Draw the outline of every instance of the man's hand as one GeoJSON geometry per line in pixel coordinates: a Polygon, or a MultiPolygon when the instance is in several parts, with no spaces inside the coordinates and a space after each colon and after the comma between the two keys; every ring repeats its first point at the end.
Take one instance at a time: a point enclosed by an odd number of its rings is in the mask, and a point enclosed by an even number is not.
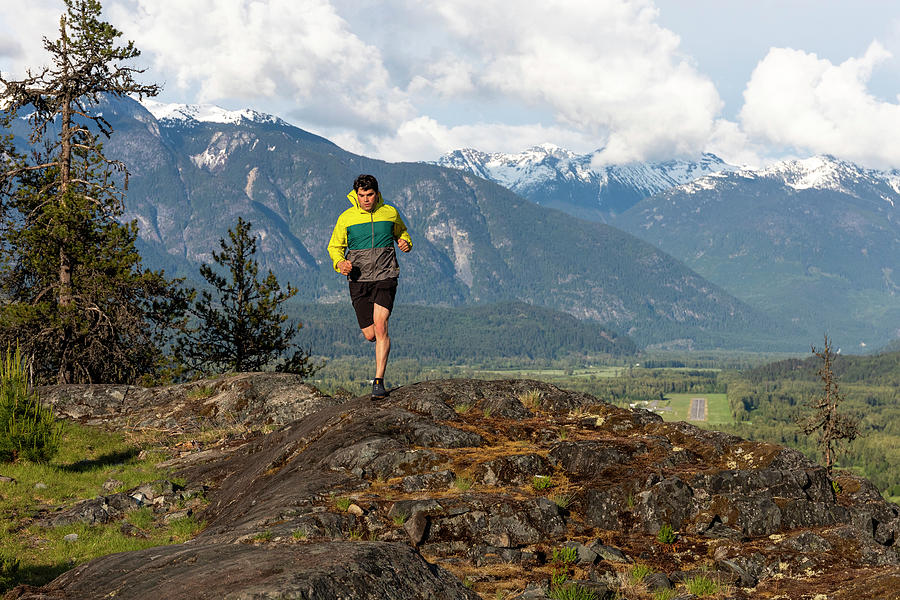
{"type": "Polygon", "coordinates": [[[410,251],[411,247],[409,243],[406,239],[400,238],[402,239],[398,239],[397,244],[398,248],[405,253],[410,251]]]}
{"type": "Polygon", "coordinates": [[[348,260],[344,260],[339,262],[337,266],[339,271],[343,275],[349,275],[353,267],[352,263],[348,260]]]}

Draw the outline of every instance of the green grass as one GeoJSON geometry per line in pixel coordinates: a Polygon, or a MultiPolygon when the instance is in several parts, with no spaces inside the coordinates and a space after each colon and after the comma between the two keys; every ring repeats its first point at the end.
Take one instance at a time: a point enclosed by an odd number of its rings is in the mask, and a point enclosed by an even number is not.
{"type": "Polygon", "coordinates": [[[628,577],[633,584],[641,583],[645,577],[654,572],[647,564],[638,563],[631,567],[631,568],[628,572],[628,577]]]}
{"type": "Polygon", "coordinates": [[[459,476],[453,481],[453,486],[460,491],[468,491],[472,487],[473,483],[471,479],[464,477],[459,476]]]}
{"type": "Polygon", "coordinates": [[[700,597],[709,596],[715,594],[719,591],[719,585],[711,579],[703,575],[699,575],[686,580],[684,583],[690,593],[700,597]]]}
{"type": "Polygon", "coordinates": [[[583,587],[574,582],[568,584],[552,586],[547,597],[554,600],[597,600],[597,595],[595,591],[583,587]]]}
{"type": "Polygon", "coordinates": [[[667,421],[688,421],[691,398],[705,398],[707,402],[707,419],[705,423],[712,425],[734,423],[726,394],[706,393],[685,393],[679,394],[673,393],[666,395],[666,400],[659,404],[661,410],[656,411],[667,421]]]}
{"type": "Polygon", "coordinates": [[[118,489],[129,489],[150,481],[168,478],[169,474],[155,466],[165,455],[145,447],[121,432],[112,433],[63,421],[59,452],[51,462],[43,464],[21,461],[2,465],[2,473],[17,480],[18,484],[4,486],[0,495],[0,557],[15,557],[19,567],[0,574],[0,593],[17,584],[43,585],[70,568],[103,555],[186,541],[198,533],[204,525],[191,517],[175,520],[167,524],[157,520],[149,507],[128,513],[126,520],[146,533],[146,538],[127,536],[120,531],[121,521],[95,526],[77,524],[56,528],[44,528],[27,523],[48,509],[72,504],[104,494],[103,483],[112,478],[124,482],[118,489]],[[63,539],[70,534],[77,534],[78,539],[72,543],[63,539]],[[137,458],[143,448],[144,454],[137,458]]]}
{"type": "Polygon", "coordinates": [[[573,547],[562,547],[552,549],[552,562],[556,563],[560,563],[564,565],[573,564],[577,561],[577,550],[573,547]]]}
{"type": "Polygon", "coordinates": [[[532,486],[535,491],[544,491],[549,489],[555,486],[550,476],[534,476],[532,486]]]}
{"type": "Polygon", "coordinates": [[[663,524],[660,529],[657,535],[657,541],[662,544],[672,544],[677,540],[677,535],[673,529],[670,524],[663,524]]]}

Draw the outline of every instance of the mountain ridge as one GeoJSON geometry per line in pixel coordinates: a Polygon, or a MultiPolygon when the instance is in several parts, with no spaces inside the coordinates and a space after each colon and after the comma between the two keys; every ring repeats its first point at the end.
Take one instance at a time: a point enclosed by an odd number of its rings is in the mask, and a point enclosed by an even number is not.
{"type": "Polygon", "coordinates": [[[491,182],[450,169],[418,163],[388,163],[348,153],[326,139],[273,119],[227,118],[225,123],[197,120],[198,111],[181,111],[182,118],[158,120],[140,104],[130,100],[101,106],[116,132],[106,146],[109,155],[122,160],[132,168],[125,218],[139,221],[141,250],[150,266],[165,267],[171,274],[193,277],[198,262],[209,262],[218,241],[239,216],[253,223],[258,236],[261,268],[272,268],[280,278],[300,282],[298,299],[329,303],[345,301],[344,280],[333,272],[325,250],[336,217],[347,206],[345,196],[353,178],[361,172],[377,173],[388,202],[397,207],[413,232],[415,250],[411,256],[400,256],[403,285],[397,302],[449,306],[516,300],[603,322],[645,344],[677,344],[684,347],[743,346],[773,343],[794,344],[777,338],[779,327],[759,311],[754,311],[684,268],[679,262],[634,237],[604,224],[582,221],[536,205],[491,182]]]}

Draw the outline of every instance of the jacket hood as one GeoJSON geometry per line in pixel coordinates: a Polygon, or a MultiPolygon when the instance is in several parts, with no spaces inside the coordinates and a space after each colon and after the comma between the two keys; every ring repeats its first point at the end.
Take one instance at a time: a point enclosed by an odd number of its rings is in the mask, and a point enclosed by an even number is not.
{"type": "MultiPolygon", "coordinates": [[[[356,190],[352,190],[346,195],[351,204],[359,210],[364,210],[359,206],[358,197],[356,190]]],[[[385,203],[379,190],[376,196],[376,200],[372,212],[373,212],[385,203]]]]}

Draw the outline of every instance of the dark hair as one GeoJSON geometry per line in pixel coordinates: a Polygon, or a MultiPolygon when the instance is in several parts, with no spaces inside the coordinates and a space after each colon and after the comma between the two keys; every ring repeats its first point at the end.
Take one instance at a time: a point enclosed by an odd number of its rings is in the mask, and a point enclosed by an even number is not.
{"type": "Polygon", "coordinates": [[[372,190],[378,193],[378,182],[374,176],[367,174],[361,174],[354,180],[353,189],[358,192],[361,189],[368,190],[372,190]]]}

